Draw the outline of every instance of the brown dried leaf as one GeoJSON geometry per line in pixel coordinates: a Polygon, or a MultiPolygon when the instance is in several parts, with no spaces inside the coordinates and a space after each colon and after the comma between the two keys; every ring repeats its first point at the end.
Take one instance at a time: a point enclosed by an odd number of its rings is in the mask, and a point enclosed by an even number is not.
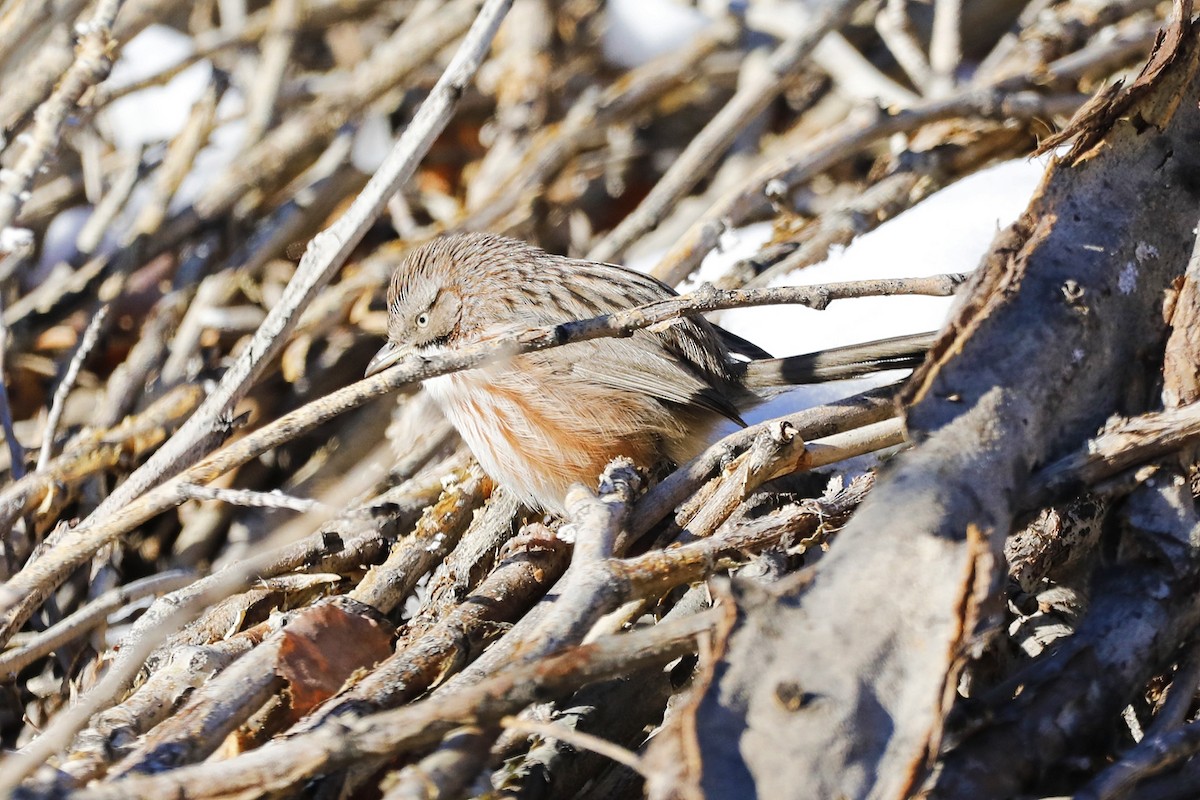
{"type": "Polygon", "coordinates": [[[298,718],[335,693],[356,670],[374,665],[391,654],[392,629],[363,615],[351,613],[333,604],[322,604],[303,611],[285,630],[276,671],[290,686],[293,717],[298,718]]]}

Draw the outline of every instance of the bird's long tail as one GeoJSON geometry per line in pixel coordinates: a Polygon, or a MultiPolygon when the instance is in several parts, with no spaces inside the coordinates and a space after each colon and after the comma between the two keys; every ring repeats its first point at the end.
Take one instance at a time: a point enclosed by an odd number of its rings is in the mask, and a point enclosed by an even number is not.
{"type": "Polygon", "coordinates": [[[750,361],[746,363],[743,384],[750,390],[776,389],[791,386],[852,378],[883,370],[913,368],[920,364],[938,332],[928,332],[852,345],[804,355],[750,361]]]}

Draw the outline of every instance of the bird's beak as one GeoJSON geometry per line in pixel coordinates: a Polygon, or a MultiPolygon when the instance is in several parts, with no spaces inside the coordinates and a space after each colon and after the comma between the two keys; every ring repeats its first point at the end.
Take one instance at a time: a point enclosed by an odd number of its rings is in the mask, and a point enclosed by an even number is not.
{"type": "Polygon", "coordinates": [[[373,356],[366,369],[365,377],[369,377],[378,373],[397,363],[406,355],[406,350],[389,341],[373,356]]]}

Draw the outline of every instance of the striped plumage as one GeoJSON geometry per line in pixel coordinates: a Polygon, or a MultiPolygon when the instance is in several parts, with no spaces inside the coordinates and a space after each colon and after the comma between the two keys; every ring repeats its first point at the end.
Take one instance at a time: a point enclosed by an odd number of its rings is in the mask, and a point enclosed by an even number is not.
{"type": "MultiPolygon", "coordinates": [[[[717,425],[726,419],[741,423],[739,412],[762,399],[743,385],[748,359],[769,357],[763,351],[701,319],[689,319],[622,338],[593,340],[495,361],[483,367],[431,379],[424,383],[488,474],[531,506],[561,512],[567,487],[578,481],[590,486],[611,459],[622,454],[647,467],[665,458],[678,463],[691,457],[709,442],[717,425]]],[[[393,278],[388,297],[389,342],[372,363],[371,372],[384,368],[412,351],[429,354],[536,326],[586,318],[673,296],[675,291],[648,276],[621,267],[559,257],[517,240],[484,234],[462,234],[440,238],[412,252],[393,278]]]]}

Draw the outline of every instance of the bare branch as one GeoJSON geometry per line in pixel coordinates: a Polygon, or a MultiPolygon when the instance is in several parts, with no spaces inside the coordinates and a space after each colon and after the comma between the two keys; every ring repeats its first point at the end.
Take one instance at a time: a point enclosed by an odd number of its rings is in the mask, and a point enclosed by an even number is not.
{"type": "Polygon", "coordinates": [[[82,336],[53,395],[53,400],[47,416],[40,449],[35,470],[43,473],[49,465],[52,455],[55,436],[67,397],[72,390],[83,363],[94,348],[110,311],[110,304],[105,303],[96,310],[82,336]]]}

